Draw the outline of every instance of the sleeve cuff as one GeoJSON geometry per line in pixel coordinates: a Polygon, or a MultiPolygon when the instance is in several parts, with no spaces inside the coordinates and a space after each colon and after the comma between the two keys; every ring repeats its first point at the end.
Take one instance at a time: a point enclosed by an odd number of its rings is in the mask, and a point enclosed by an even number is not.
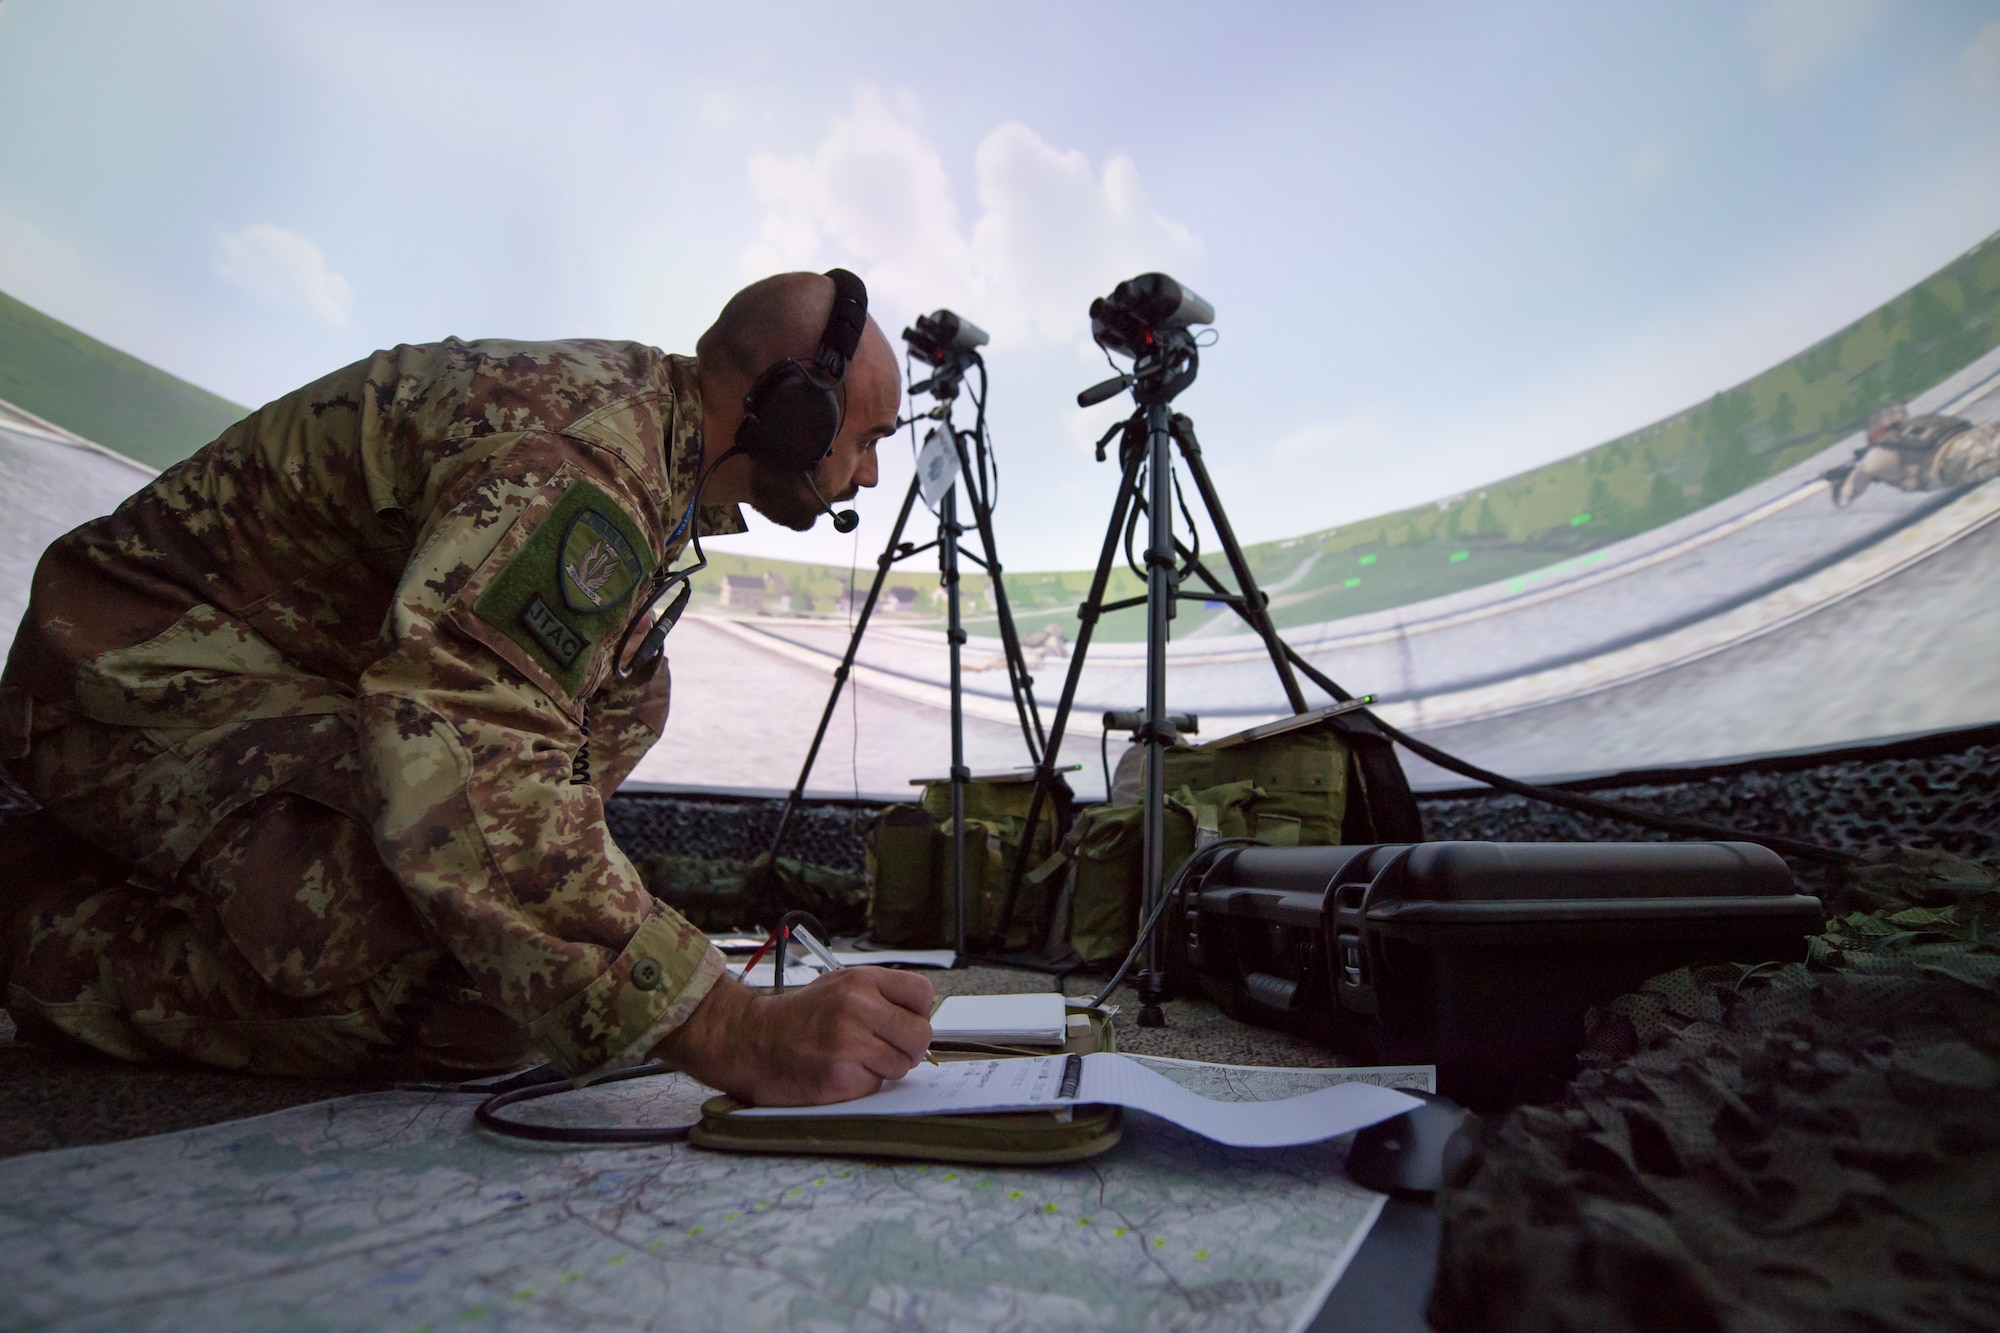
{"type": "Polygon", "coordinates": [[[684,1022],[725,972],[723,957],[696,928],[664,905],[639,926],[624,949],[588,987],[530,1024],[530,1036],[550,1061],[580,1085],[643,1060],[666,1034],[684,1022]]]}

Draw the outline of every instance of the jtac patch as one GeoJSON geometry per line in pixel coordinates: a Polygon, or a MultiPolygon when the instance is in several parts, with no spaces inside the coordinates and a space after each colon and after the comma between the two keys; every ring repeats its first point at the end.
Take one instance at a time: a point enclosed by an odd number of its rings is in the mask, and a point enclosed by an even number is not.
{"type": "Polygon", "coordinates": [[[474,603],[474,615],[518,644],[574,698],[590,669],[597,643],[623,630],[634,590],[649,576],[655,561],[641,529],[629,519],[620,505],[596,485],[575,480],[474,603]]]}
{"type": "Polygon", "coordinates": [[[637,551],[612,519],[592,507],[577,512],[566,527],[562,548],[559,581],[565,606],[573,611],[588,614],[609,610],[623,603],[643,574],[637,551]]]}

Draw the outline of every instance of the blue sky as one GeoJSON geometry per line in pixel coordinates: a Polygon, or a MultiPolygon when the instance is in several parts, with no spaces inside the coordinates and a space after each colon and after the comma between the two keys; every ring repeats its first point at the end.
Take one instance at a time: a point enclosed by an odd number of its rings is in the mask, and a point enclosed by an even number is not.
{"type": "MultiPolygon", "coordinates": [[[[447,336],[632,337],[684,351],[733,288],[772,268],[850,264],[865,275],[892,336],[917,311],[947,304],[992,331],[993,427],[1004,469],[1001,554],[1013,568],[1083,567],[1094,558],[1115,479],[1086,450],[1116,409],[1075,410],[1073,393],[1105,372],[1087,337],[1087,301],[1138,270],[1167,268],[1216,304],[1220,338],[1184,399],[1245,540],[1285,536],[1452,493],[1586,447],[1705,397],[1833,331],[2000,227],[2000,4],[1836,0],[1608,5],[801,5],[265,3],[0,0],[0,289],[235,400],[254,405],[383,345],[447,336]]],[[[756,528],[729,549],[840,561],[878,547],[908,471],[907,448],[893,443],[857,539],[756,528]]]]}

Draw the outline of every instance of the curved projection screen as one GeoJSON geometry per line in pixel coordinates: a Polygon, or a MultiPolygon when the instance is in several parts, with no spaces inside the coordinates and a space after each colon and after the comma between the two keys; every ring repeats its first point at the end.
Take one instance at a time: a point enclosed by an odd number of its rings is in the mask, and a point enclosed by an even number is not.
{"type": "MultiPolygon", "coordinates": [[[[1835,747],[2000,720],[2000,302],[2000,234],[1902,295],[1755,378],[1675,415],[1558,462],[1415,508],[1247,548],[1284,637],[1348,689],[1378,695],[1383,717],[1473,761],[1523,778],[1551,779],[1835,747]]],[[[784,788],[796,776],[873,572],[716,553],[671,649],[676,705],[664,739],[634,777],[682,786],[784,788]]],[[[0,553],[0,614],[12,634],[40,548],[61,531],[114,506],[149,470],[116,452],[141,438],[191,444],[214,433],[235,409],[11,301],[0,299],[0,393],[16,410],[0,413],[6,542],[0,553]]],[[[944,615],[934,566],[920,558],[893,569],[810,785],[821,792],[891,793],[948,767],[944,615]]],[[[1239,729],[1289,711],[1261,644],[1222,603],[1184,603],[1170,649],[1169,706],[1199,714],[1204,737],[1239,729]]],[[[1101,788],[1099,714],[1143,700],[1143,620],[1134,610],[1105,617],[1086,661],[1064,756],[1080,794],[1101,788]]],[[[975,770],[1027,763],[1001,655],[990,587],[968,574],[967,746],[975,770]]],[[[1067,670],[1088,569],[1005,576],[1046,722],[1067,670]]],[[[1418,787],[1462,786],[1461,780],[1409,760],[1418,787]]],[[[1111,595],[1135,596],[1143,584],[1120,560],[1111,595]]],[[[1116,476],[1101,467],[1107,513],[1116,476]]]]}

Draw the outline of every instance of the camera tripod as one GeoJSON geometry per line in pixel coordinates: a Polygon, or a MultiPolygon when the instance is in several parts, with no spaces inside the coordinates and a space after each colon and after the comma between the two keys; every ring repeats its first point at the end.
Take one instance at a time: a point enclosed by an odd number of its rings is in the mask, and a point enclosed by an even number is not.
{"type": "MultiPolygon", "coordinates": [[[[1089,646],[1101,615],[1136,606],[1146,607],[1146,697],[1142,724],[1133,738],[1146,747],[1144,762],[1140,921],[1150,921],[1164,888],[1165,782],[1163,757],[1179,736],[1166,708],[1166,650],[1170,625],[1181,600],[1220,601],[1236,612],[1263,640],[1292,711],[1300,714],[1309,708],[1294,669],[1294,653],[1281,641],[1204,462],[1190,418],[1172,411],[1172,400],[1195,380],[1199,357],[1192,334],[1184,327],[1146,329],[1131,372],[1079,394],[1079,405],[1088,406],[1129,388],[1139,409],[1097,441],[1097,458],[1102,462],[1112,438],[1118,437],[1121,481],[1087,598],[1078,610],[1079,631],[1037,771],[1021,847],[1030,847],[1055,779],[1054,757],[1060,752],[1089,646]],[[1174,450],[1179,452],[1221,546],[1236,588],[1228,590],[1201,558],[1199,534],[1174,474],[1174,450]],[[1143,557],[1146,594],[1107,603],[1108,580],[1121,545],[1133,565],[1132,543],[1140,515],[1147,519],[1148,535],[1143,557]],[[1172,519],[1176,507],[1186,522],[1188,542],[1177,538],[1172,519]],[[1199,579],[1206,592],[1180,591],[1189,578],[1199,579]]],[[[1161,1026],[1165,981],[1158,934],[1149,935],[1136,981],[1141,1000],[1140,1025],[1161,1026]]],[[[996,924],[996,937],[1005,940],[1026,867],[1025,855],[1017,857],[996,924]]]]}
{"type": "Polygon", "coordinates": [[[946,593],[951,762],[950,766],[954,925],[954,951],[961,965],[968,954],[966,887],[965,786],[972,776],[964,758],[962,651],[968,637],[963,627],[960,560],[970,561],[988,574],[1012,697],[1031,764],[1039,774],[1045,767],[1045,735],[1005,588],[992,525],[993,476],[985,432],[986,370],[976,348],[986,336],[948,311],[918,319],[916,329],[903,333],[912,350],[935,369],[930,379],[911,385],[910,398],[926,392],[935,400],[931,408],[908,418],[898,426],[933,420],[958,474],[939,499],[937,538],[918,546],[902,536],[923,490],[923,466],[911,480],[840,663],[824,709],[795,785],[789,792],[768,851],[768,866],[772,868],[791,826],[820,749],[892,566],[932,548],[939,552],[941,584],[946,593]],[[978,370],[974,427],[964,432],[953,425],[952,414],[967,372],[978,370]],[[975,555],[961,545],[966,530],[959,517],[958,500],[963,489],[983,554],[975,555]]]}
{"type": "MultiPolygon", "coordinates": [[[[1164,843],[1165,821],[1164,755],[1178,733],[1166,709],[1166,648],[1169,626],[1180,600],[1219,601],[1231,609],[1263,642],[1293,713],[1308,711],[1298,678],[1302,675],[1352,714],[1349,725],[1477,782],[1550,805],[1695,838],[1752,841],[1789,856],[1839,863],[1851,854],[1793,838],[1750,832],[1655,813],[1494,773],[1417,739],[1360,707],[1373,698],[1358,699],[1280,638],[1204,464],[1191,420],[1170,405],[1196,378],[1200,357],[1191,326],[1212,324],[1213,307],[1166,275],[1151,272],[1128,281],[1091,306],[1092,336],[1103,348],[1133,357],[1132,369],[1077,395],[1084,408],[1130,389],[1138,410],[1097,441],[1099,462],[1113,438],[1119,436],[1120,487],[1087,598],[1077,611],[1081,626],[1040,761],[1020,846],[1030,848],[1055,778],[1054,756],[1059,755],[1095,624],[1107,612],[1143,605],[1147,611],[1146,702],[1136,740],[1145,745],[1140,923],[1154,923],[1165,888],[1164,843]],[[1177,448],[1223,549],[1236,589],[1229,592],[1201,558],[1198,530],[1172,475],[1177,448]],[[1104,596],[1122,536],[1129,563],[1137,520],[1142,512],[1148,520],[1144,595],[1108,603],[1104,596]],[[1192,544],[1184,544],[1173,534],[1173,508],[1180,509],[1192,544]],[[1206,592],[1180,591],[1189,578],[1199,579],[1206,592]]],[[[1166,988],[1159,935],[1141,925],[1142,964],[1136,975],[1142,1026],[1162,1026],[1166,988]]],[[[1004,940],[1027,868],[1025,850],[1015,860],[995,931],[1004,940]]],[[[1421,827],[1412,802],[1406,827],[1391,830],[1390,841],[1422,841],[1421,827]]],[[[1384,754],[1386,784],[1409,792],[1392,752],[1384,754]]]]}

